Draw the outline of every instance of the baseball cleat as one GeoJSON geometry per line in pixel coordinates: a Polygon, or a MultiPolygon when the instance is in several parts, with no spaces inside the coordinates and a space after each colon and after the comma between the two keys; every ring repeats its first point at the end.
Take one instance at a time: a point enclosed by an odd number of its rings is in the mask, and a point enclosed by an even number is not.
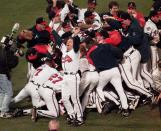
{"type": "Polygon", "coordinates": [[[105,114],[110,113],[116,106],[117,105],[113,102],[104,102],[103,104],[102,113],[105,114]]]}
{"type": "Polygon", "coordinates": [[[36,107],[33,107],[31,111],[31,116],[32,114],[31,119],[34,123],[35,122],[37,121],[37,111],[36,107]]]}
{"type": "Polygon", "coordinates": [[[74,118],[70,118],[68,115],[66,119],[67,120],[67,124],[71,125],[72,124],[74,123],[75,119],[74,118]]]}
{"type": "Polygon", "coordinates": [[[123,109],[122,112],[122,116],[127,117],[131,114],[130,113],[128,109],[123,109]]]}
{"type": "Polygon", "coordinates": [[[13,112],[13,117],[18,117],[23,116],[23,109],[18,108],[14,110],[16,111],[13,112]]]}
{"type": "Polygon", "coordinates": [[[73,124],[71,125],[76,127],[79,126],[80,126],[84,124],[84,121],[82,120],[83,121],[75,120],[73,124]]]}

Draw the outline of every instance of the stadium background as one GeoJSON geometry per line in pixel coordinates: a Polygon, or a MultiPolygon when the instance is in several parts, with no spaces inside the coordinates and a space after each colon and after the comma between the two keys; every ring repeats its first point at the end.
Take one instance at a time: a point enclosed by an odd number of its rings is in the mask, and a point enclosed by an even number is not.
{"type": "MultiPolygon", "coordinates": [[[[85,125],[77,128],[74,128],[67,125],[64,120],[64,116],[59,118],[61,126],[61,131],[99,131],[97,130],[104,131],[112,131],[110,130],[117,131],[161,131],[161,121],[159,117],[158,109],[151,111],[148,106],[144,106],[137,109],[133,112],[129,118],[122,118],[121,115],[114,113],[114,112],[105,116],[94,113],[90,113],[85,125]]],[[[40,16],[47,18],[45,11],[47,5],[46,0],[21,0],[23,1],[17,0],[12,1],[10,0],[0,0],[0,38],[5,35],[11,32],[11,29],[14,23],[16,22],[20,23],[20,30],[26,28],[32,27],[35,23],[35,19],[40,16]]],[[[45,118],[39,119],[37,123],[32,123],[29,117],[24,117],[9,119],[0,119],[0,131],[43,131],[47,130],[47,126],[49,119],[45,118]]],[[[12,77],[14,91],[14,95],[18,93],[24,86],[26,82],[26,73],[27,65],[24,57],[20,58],[20,62],[18,66],[13,70],[12,77]]],[[[136,2],[138,10],[142,11],[146,15],[148,15],[150,8],[152,4],[152,0],[132,0],[136,2]]],[[[97,0],[98,5],[97,7],[97,11],[100,12],[106,11],[109,0],[97,0]]],[[[131,0],[117,0],[120,5],[120,9],[125,10],[127,6],[127,3],[131,0]]],[[[75,4],[81,7],[86,7],[87,0],[74,0],[75,4]]],[[[31,107],[30,103],[25,101],[15,105],[21,107],[31,107]]]]}

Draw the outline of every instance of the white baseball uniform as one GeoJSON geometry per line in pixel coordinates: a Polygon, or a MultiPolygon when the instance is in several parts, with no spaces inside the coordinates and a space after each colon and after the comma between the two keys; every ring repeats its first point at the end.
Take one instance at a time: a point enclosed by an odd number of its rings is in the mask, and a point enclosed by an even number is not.
{"type": "Polygon", "coordinates": [[[139,58],[135,56],[137,55],[135,54],[138,54],[138,51],[135,49],[131,47],[131,48],[128,49],[124,54],[124,58],[123,62],[119,65],[119,69],[120,67],[122,77],[126,84],[129,88],[137,91],[147,96],[147,97],[151,97],[152,96],[148,90],[146,89],[137,81],[132,72],[132,66],[131,62],[134,61],[136,61],[134,60],[139,58]]]}
{"type": "Polygon", "coordinates": [[[35,85],[31,82],[28,82],[25,86],[18,94],[18,95],[15,96],[12,100],[13,103],[17,103],[24,99],[25,98],[29,96],[30,96],[32,101],[32,105],[36,107],[37,108],[41,107],[45,105],[45,102],[41,99],[39,94],[37,90],[37,85],[35,85]]]}
{"type": "Polygon", "coordinates": [[[61,80],[63,79],[58,76],[58,71],[55,69],[46,64],[44,64],[38,68],[37,69],[34,74],[32,80],[33,83],[39,87],[37,87],[38,91],[38,92],[42,98],[43,98],[48,109],[49,110],[37,110],[37,112],[39,115],[53,118],[53,117],[57,117],[59,116],[59,112],[58,103],[56,99],[55,92],[53,89],[53,88],[48,87],[44,85],[43,85],[46,81],[51,80],[52,77],[53,81],[58,81],[58,79],[62,79],[61,80]]]}
{"type": "Polygon", "coordinates": [[[151,42],[151,47],[150,45],[151,49],[151,53],[152,69],[152,75],[156,75],[158,74],[155,74],[159,72],[157,63],[159,59],[158,53],[158,49],[157,49],[156,45],[160,40],[159,31],[155,23],[150,19],[149,18],[144,27],[144,32],[149,35],[152,39],[151,42]]]}
{"type": "Polygon", "coordinates": [[[99,76],[97,71],[95,71],[95,67],[93,65],[93,70],[92,68],[90,68],[92,65],[89,64],[87,58],[81,58],[80,61],[80,66],[79,68],[81,72],[81,77],[82,75],[80,83],[80,95],[84,94],[83,95],[82,102],[82,110],[84,111],[88,103],[89,97],[90,94],[97,85],[98,83],[99,76]]]}
{"type": "Polygon", "coordinates": [[[65,85],[62,89],[62,99],[64,103],[64,105],[67,111],[68,115],[72,118],[76,118],[80,121],[82,121],[83,116],[82,107],[80,103],[79,94],[79,89],[80,77],[78,73],[79,66],[80,54],[79,49],[76,53],[73,48],[69,51],[67,51],[67,47],[63,44],[62,45],[61,50],[63,54],[62,59],[62,67],[64,72],[64,76],[63,78],[65,82],[64,82],[66,86],[65,85]],[[70,101],[70,96],[73,103],[73,107],[70,101]]]}

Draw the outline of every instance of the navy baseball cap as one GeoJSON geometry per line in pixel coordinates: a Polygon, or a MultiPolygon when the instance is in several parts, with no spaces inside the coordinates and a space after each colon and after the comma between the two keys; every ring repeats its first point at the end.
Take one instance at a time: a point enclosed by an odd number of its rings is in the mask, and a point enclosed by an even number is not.
{"type": "Polygon", "coordinates": [[[126,19],[132,20],[131,16],[126,12],[122,12],[120,15],[120,18],[124,20],[128,20],[126,19]]]}
{"type": "Polygon", "coordinates": [[[121,28],[121,22],[117,20],[112,19],[108,19],[107,22],[110,26],[109,30],[110,28],[112,30],[116,29],[117,30],[121,28]]]}

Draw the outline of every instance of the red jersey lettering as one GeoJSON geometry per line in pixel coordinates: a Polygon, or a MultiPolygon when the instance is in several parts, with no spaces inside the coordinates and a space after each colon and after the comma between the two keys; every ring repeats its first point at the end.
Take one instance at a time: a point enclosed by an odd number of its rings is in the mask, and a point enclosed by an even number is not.
{"type": "Polygon", "coordinates": [[[49,78],[49,82],[50,81],[54,84],[58,82],[63,80],[64,79],[57,74],[55,74],[53,75],[49,78]]]}

